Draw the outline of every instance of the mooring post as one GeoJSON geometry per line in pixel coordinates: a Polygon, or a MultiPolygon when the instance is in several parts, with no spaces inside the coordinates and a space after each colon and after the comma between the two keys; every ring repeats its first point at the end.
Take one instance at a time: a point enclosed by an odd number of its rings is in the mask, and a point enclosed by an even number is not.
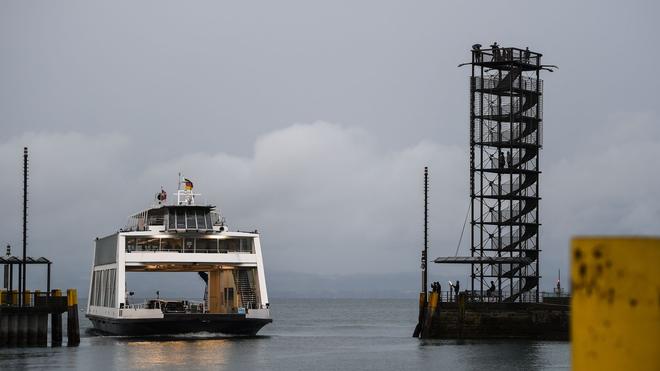
{"type": "Polygon", "coordinates": [[[18,318],[17,347],[24,347],[27,345],[28,327],[28,318],[27,314],[24,310],[20,310],[16,315],[18,318]]]}
{"type": "Polygon", "coordinates": [[[16,312],[8,314],[8,337],[7,346],[11,347],[15,347],[18,343],[18,315],[16,312]]]}
{"type": "Polygon", "coordinates": [[[67,321],[67,332],[68,346],[78,346],[80,342],[79,327],[78,314],[77,293],[77,289],[68,289],[67,292],[68,312],[67,321]]]}
{"type": "MultiPolygon", "coordinates": [[[[56,309],[51,309],[51,346],[57,347],[62,345],[62,315],[60,311],[56,309]]],[[[56,301],[61,297],[61,290],[55,288],[52,292],[52,297],[57,298],[53,300],[56,301]]],[[[48,304],[51,305],[51,303],[48,304]]]]}
{"type": "Polygon", "coordinates": [[[48,313],[43,311],[39,311],[37,315],[38,316],[37,337],[37,345],[41,347],[46,347],[48,344],[48,313]]]}
{"type": "Polygon", "coordinates": [[[432,336],[433,323],[435,318],[437,314],[439,298],[439,292],[432,292],[429,298],[428,307],[426,311],[426,317],[424,322],[424,326],[421,333],[421,338],[428,338],[432,336]]]}
{"type": "Polygon", "coordinates": [[[0,311],[0,347],[4,347],[7,346],[8,342],[9,320],[9,314],[7,313],[1,313],[0,311]]]}
{"type": "Polygon", "coordinates": [[[38,318],[35,308],[25,308],[25,315],[27,318],[27,323],[28,327],[27,332],[27,346],[37,346],[37,338],[38,318]]]}

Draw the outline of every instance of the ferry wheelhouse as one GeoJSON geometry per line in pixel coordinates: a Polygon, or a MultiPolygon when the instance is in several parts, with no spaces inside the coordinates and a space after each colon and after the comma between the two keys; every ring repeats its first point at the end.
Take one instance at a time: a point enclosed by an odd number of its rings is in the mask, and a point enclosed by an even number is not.
{"type": "Polygon", "coordinates": [[[177,190],[175,203],[168,204],[165,190],[157,194],[157,203],[150,208],[131,216],[126,227],[111,235],[96,239],[86,315],[99,332],[122,335],[142,335],[204,332],[246,335],[254,335],[265,325],[271,322],[259,233],[230,231],[214,206],[195,204],[195,198],[201,195],[192,192],[192,182],[186,179],[184,189],[177,190]],[[134,303],[126,285],[126,274],[132,272],[194,272],[201,278],[199,282],[204,285],[204,298],[199,300],[161,298],[159,294],[140,303],[134,303]]]}

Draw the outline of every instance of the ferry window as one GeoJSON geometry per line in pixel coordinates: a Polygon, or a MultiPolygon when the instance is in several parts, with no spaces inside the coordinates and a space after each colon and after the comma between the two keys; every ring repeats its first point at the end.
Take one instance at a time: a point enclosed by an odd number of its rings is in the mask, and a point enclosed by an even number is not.
{"type": "Polygon", "coordinates": [[[229,240],[225,240],[227,244],[227,250],[231,252],[238,252],[240,248],[240,243],[238,239],[227,239],[229,240]]]}
{"type": "Polygon", "coordinates": [[[207,229],[204,216],[204,213],[200,211],[199,210],[196,214],[197,224],[197,228],[200,229],[207,229]]]}
{"type": "Polygon", "coordinates": [[[94,272],[92,276],[92,280],[91,284],[92,290],[90,297],[90,305],[96,305],[95,294],[97,289],[96,286],[96,282],[97,272],[94,272]]]}
{"type": "Polygon", "coordinates": [[[252,239],[240,239],[240,251],[243,252],[248,252],[252,253],[252,239]]]}
{"type": "Polygon", "coordinates": [[[170,238],[166,239],[162,239],[161,242],[161,251],[177,252],[181,252],[182,250],[183,243],[183,239],[175,238],[170,238]]]}
{"type": "Polygon", "coordinates": [[[216,253],[217,251],[217,239],[197,239],[196,242],[196,252],[199,253],[216,253]]]}
{"type": "Polygon", "coordinates": [[[186,221],[187,225],[187,229],[197,229],[196,221],[195,216],[195,212],[193,211],[188,211],[187,214],[186,221]]]}
{"type": "Polygon", "coordinates": [[[210,213],[205,213],[205,217],[206,221],[207,229],[212,229],[213,224],[212,222],[210,213]]]}
{"type": "Polygon", "coordinates": [[[126,252],[131,252],[136,251],[137,248],[136,243],[136,238],[127,237],[126,240],[126,252]]]}
{"type": "Polygon", "coordinates": [[[172,212],[168,214],[168,229],[176,229],[176,214],[173,212],[172,212]]]}
{"type": "Polygon", "coordinates": [[[134,251],[158,251],[160,248],[159,239],[155,238],[136,238],[136,250],[134,251]]]}
{"type": "Polygon", "coordinates": [[[184,245],[185,247],[184,252],[189,253],[195,252],[194,251],[194,244],[195,240],[191,238],[187,238],[185,239],[184,240],[184,245]]]}
{"type": "Polygon", "coordinates": [[[177,211],[176,212],[176,228],[179,229],[184,229],[186,228],[185,223],[185,213],[183,210],[179,210],[177,211]]]}

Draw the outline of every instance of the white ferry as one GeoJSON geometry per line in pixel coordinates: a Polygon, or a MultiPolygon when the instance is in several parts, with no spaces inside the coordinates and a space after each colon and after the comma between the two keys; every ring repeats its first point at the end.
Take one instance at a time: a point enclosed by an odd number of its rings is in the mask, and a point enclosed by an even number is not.
{"type": "Polygon", "coordinates": [[[271,322],[259,233],[230,231],[214,206],[196,204],[192,181],[180,179],[175,202],[168,204],[166,191],[162,190],[156,197],[157,201],[153,206],[130,217],[126,227],[111,235],[96,239],[86,315],[98,332],[120,335],[147,335],[204,332],[243,335],[255,335],[262,327],[271,322]],[[204,298],[199,300],[161,298],[154,287],[155,296],[140,303],[133,303],[132,294],[126,286],[126,274],[132,272],[193,272],[200,276],[200,294],[204,291],[204,298]]]}

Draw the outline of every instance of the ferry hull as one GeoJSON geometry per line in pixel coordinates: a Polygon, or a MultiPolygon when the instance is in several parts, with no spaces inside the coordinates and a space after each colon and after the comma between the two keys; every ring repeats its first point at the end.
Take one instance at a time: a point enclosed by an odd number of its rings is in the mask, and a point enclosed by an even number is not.
{"type": "Polygon", "coordinates": [[[107,334],[127,336],[166,335],[203,332],[228,334],[233,335],[254,336],[265,325],[273,321],[269,318],[247,318],[243,315],[235,314],[165,314],[165,318],[149,319],[118,319],[91,315],[87,315],[93,325],[95,330],[107,334]]]}

